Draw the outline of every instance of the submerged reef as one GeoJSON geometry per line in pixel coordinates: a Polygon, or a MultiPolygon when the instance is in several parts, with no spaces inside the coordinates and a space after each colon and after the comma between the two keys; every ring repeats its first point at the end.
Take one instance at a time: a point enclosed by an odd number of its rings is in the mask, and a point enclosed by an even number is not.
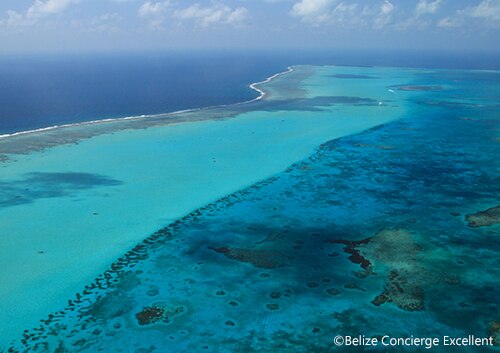
{"type": "Polygon", "coordinates": [[[500,206],[496,206],[483,211],[480,211],[476,213],[466,215],[466,219],[468,222],[469,227],[485,227],[494,225],[500,223],[500,206]]]}
{"type": "Polygon", "coordinates": [[[387,282],[385,286],[384,291],[375,298],[371,303],[377,306],[384,304],[385,302],[389,302],[393,303],[403,310],[410,311],[420,311],[424,309],[424,293],[423,289],[419,284],[415,282],[412,272],[404,269],[399,271],[397,270],[392,270],[388,276],[387,282]]]}
{"type": "Polygon", "coordinates": [[[500,321],[494,321],[490,323],[489,332],[489,333],[493,339],[494,343],[496,346],[500,346],[500,321]]]}
{"type": "Polygon", "coordinates": [[[267,250],[249,249],[225,247],[214,248],[210,247],[210,249],[214,250],[215,252],[220,253],[229,258],[243,263],[249,263],[258,268],[269,269],[273,269],[285,266],[287,261],[287,257],[280,253],[276,251],[272,250],[267,250]]]}
{"type": "MultiPolygon", "coordinates": [[[[372,304],[379,306],[387,302],[393,303],[403,310],[410,311],[419,311],[424,309],[424,293],[422,280],[425,270],[419,266],[416,257],[422,248],[414,241],[412,233],[405,229],[389,228],[377,232],[374,236],[358,241],[351,241],[339,239],[329,240],[330,243],[339,243],[347,245],[343,250],[349,254],[350,261],[361,266],[364,271],[355,273],[356,277],[363,278],[371,274],[383,274],[387,279],[382,293],[376,296],[372,304]]],[[[354,289],[361,288],[352,283],[348,283],[344,287],[354,289]]]]}
{"type": "Polygon", "coordinates": [[[185,308],[181,306],[173,308],[163,305],[151,305],[153,306],[144,307],[143,310],[135,314],[137,321],[139,325],[148,325],[153,324],[157,322],[169,323],[174,317],[184,312],[185,308]]]}
{"type": "Polygon", "coordinates": [[[347,74],[336,74],[330,76],[334,78],[345,79],[379,79],[379,77],[372,76],[366,75],[347,74]]]}
{"type": "Polygon", "coordinates": [[[408,229],[402,228],[387,228],[379,231],[367,241],[363,242],[359,244],[360,253],[365,257],[369,258],[374,264],[374,268],[378,264],[393,268],[406,268],[415,267],[416,256],[421,250],[421,246],[418,245],[413,234],[408,229]]]}
{"type": "Polygon", "coordinates": [[[356,241],[347,240],[343,239],[335,239],[329,240],[330,243],[337,244],[345,244],[344,252],[350,255],[348,258],[352,263],[360,265],[363,271],[356,272],[356,277],[365,277],[372,273],[372,265],[371,261],[362,255],[359,249],[360,245],[368,244],[371,240],[371,238],[356,241]]]}

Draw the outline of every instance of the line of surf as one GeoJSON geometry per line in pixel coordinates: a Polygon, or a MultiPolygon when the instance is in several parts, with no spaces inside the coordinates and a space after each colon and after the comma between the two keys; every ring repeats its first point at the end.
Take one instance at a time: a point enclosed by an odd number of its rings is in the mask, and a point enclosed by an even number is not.
{"type": "Polygon", "coordinates": [[[286,71],[275,74],[262,81],[250,84],[249,87],[250,88],[256,91],[260,94],[259,97],[256,98],[247,102],[243,102],[243,103],[247,103],[257,101],[262,99],[265,97],[267,93],[263,90],[258,87],[259,86],[270,82],[276,78],[283,75],[290,73],[294,71],[294,67],[293,66],[289,66],[286,71]]]}
{"type": "Polygon", "coordinates": [[[0,134],[0,140],[13,137],[30,134],[50,131],[58,129],[97,124],[139,119],[150,118],[162,116],[169,116],[193,112],[210,109],[247,104],[261,100],[268,94],[266,92],[257,86],[259,86],[270,82],[280,76],[293,72],[294,68],[291,66],[285,71],[277,73],[269,77],[262,81],[252,83],[247,87],[259,93],[259,96],[251,100],[235,103],[218,105],[174,111],[174,112],[156,114],[131,116],[116,118],[99,119],[75,123],[62,124],[41,128],[33,129],[6,134],[0,134]]]}

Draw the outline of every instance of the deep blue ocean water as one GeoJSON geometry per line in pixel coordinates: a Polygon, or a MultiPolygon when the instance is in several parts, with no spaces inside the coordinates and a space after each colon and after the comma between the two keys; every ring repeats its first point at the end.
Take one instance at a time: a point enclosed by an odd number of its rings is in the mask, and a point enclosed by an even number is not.
{"type": "Polygon", "coordinates": [[[495,69],[500,67],[499,55],[478,53],[369,52],[328,52],[324,51],[294,52],[205,52],[90,54],[11,55],[0,57],[0,134],[9,133],[83,121],[139,115],[164,113],[187,109],[239,102],[255,98],[258,94],[248,88],[249,84],[262,80],[277,72],[285,70],[287,66],[298,64],[312,64],[421,67],[495,69]]]}

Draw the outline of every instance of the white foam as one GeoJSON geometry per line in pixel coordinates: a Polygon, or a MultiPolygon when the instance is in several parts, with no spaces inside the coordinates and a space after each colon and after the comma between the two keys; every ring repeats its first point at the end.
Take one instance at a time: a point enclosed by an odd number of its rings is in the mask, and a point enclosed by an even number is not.
{"type": "MultiPolygon", "coordinates": [[[[264,98],[266,94],[266,92],[257,87],[257,86],[271,82],[274,79],[282,75],[290,73],[294,71],[294,69],[292,66],[288,67],[286,71],[275,74],[262,81],[254,83],[252,83],[249,87],[254,90],[258,92],[260,96],[250,101],[249,102],[251,102],[260,100],[264,98]]],[[[249,103],[245,102],[243,103],[249,103]]]]}

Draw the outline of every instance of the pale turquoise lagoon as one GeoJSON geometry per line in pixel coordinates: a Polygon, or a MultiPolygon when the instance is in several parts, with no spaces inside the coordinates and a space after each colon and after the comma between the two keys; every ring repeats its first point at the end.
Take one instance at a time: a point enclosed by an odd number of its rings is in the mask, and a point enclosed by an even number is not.
{"type": "MultiPolygon", "coordinates": [[[[455,284],[479,281],[478,289],[498,284],[498,225],[474,229],[467,226],[464,215],[497,206],[499,184],[494,173],[498,148],[498,72],[453,71],[370,67],[296,66],[294,70],[260,86],[267,94],[263,99],[243,104],[178,113],[73,126],[0,139],[0,249],[0,310],[3,314],[0,348],[16,351],[161,352],[235,352],[262,351],[276,343],[272,351],[328,351],[335,332],[365,328],[368,335],[376,333],[363,317],[394,317],[394,322],[383,324],[386,331],[402,332],[401,323],[419,332],[429,332],[429,328],[461,334],[463,330],[431,311],[408,310],[408,300],[418,307],[421,298],[389,299],[381,300],[385,275],[358,274],[359,264],[351,264],[342,251],[360,251],[357,242],[380,232],[390,248],[401,241],[403,258],[369,260],[385,262],[376,272],[401,266],[407,257],[423,257],[423,268],[438,268],[436,277],[455,284]],[[455,240],[443,247],[439,236],[459,237],[460,232],[480,243],[480,237],[490,237],[482,256],[465,272],[453,265],[447,278],[441,259],[460,252],[461,256],[473,257],[465,244],[453,249],[455,240]],[[466,135],[467,146],[455,146],[442,138],[454,129],[466,135]],[[433,206],[439,185],[452,189],[433,206]],[[439,158],[449,152],[458,163],[449,166],[439,158]],[[427,180],[427,171],[439,172],[443,180],[427,180]],[[489,272],[476,280],[474,273],[488,264],[489,272]],[[425,242],[426,254],[412,254],[425,242]],[[457,185],[441,183],[452,175],[457,185]],[[423,225],[427,222],[434,224],[429,234],[423,225]],[[327,292],[319,299],[311,290],[327,292]],[[439,168],[460,168],[448,174],[439,168]],[[450,226],[461,230],[447,236],[450,226]],[[403,175],[409,179],[392,186],[403,175]],[[378,294],[380,303],[370,304],[378,294]]],[[[483,312],[471,331],[487,334],[487,330],[498,318],[483,312]]],[[[481,310],[496,311],[495,288],[481,299],[481,310]]],[[[413,267],[406,276],[430,281],[413,267]]]]}

